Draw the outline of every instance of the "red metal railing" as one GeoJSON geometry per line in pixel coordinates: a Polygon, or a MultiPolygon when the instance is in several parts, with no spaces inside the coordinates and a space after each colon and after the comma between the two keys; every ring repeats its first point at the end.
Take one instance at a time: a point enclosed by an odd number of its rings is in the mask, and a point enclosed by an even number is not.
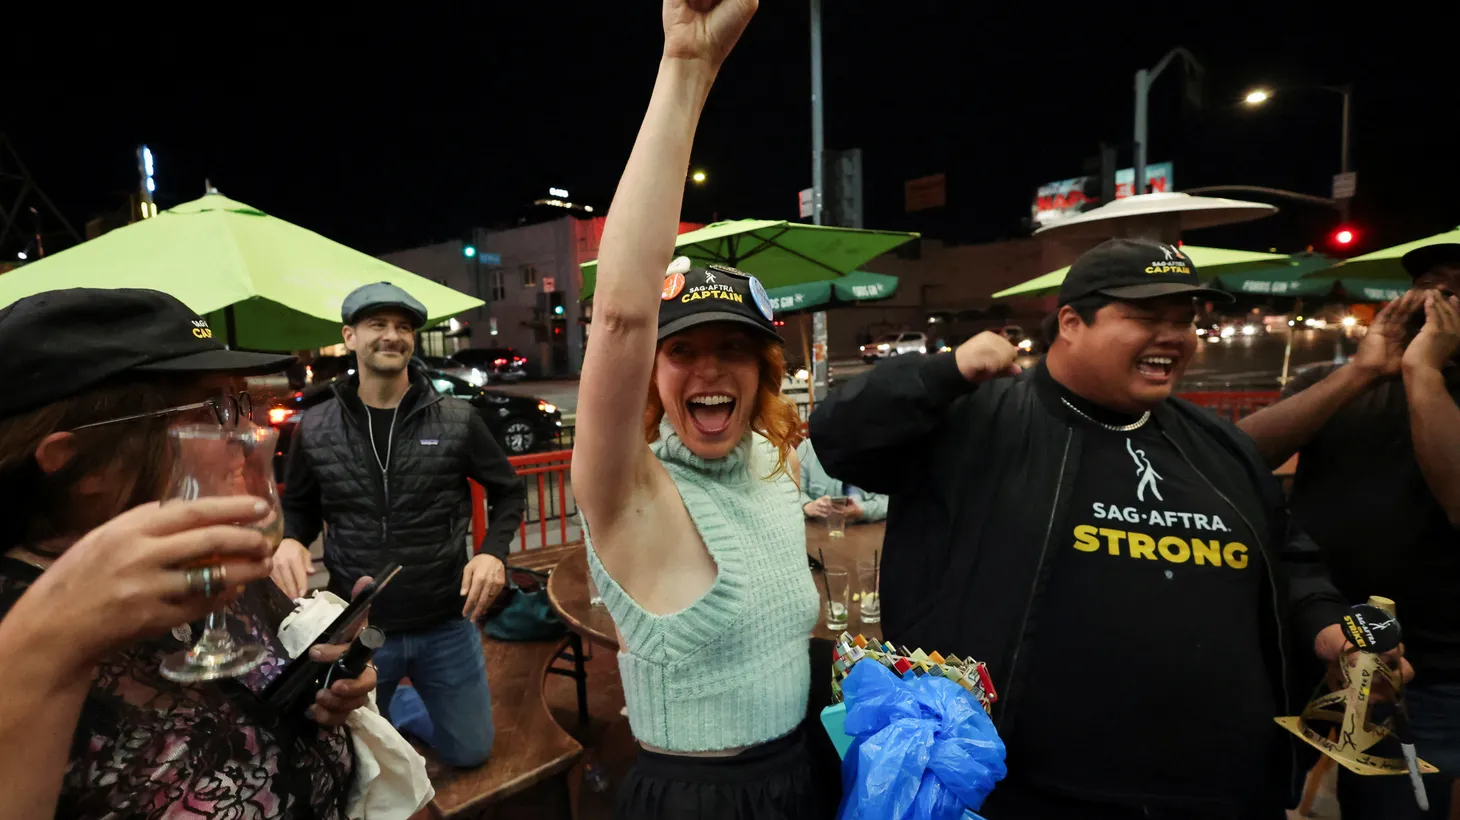
{"type": "MultiPolygon", "coordinates": [[[[568,479],[572,456],[572,450],[563,450],[511,457],[508,460],[528,485],[528,501],[517,541],[518,548],[523,550],[571,543],[569,535],[570,529],[576,532],[576,525],[570,527],[570,517],[576,514],[576,504],[568,490],[568,479]],[[529,544],[529,525],[536,531],[537,545],[529,544]],[[558,536],[555,541],[550,538],[554,533],[558,536]]],[[[482,486],[471,480],[473,545],[479,545],[486,533],[486,515],[485,492],[482,486]]]]}
{"type": "Polygon", "coordinates": [[[1235,423],[1261,409],[1278,401],[1281,395],[1279,391],[1195,391],[1178,394],[1182,398],[1212,410],[1235,423]]]}

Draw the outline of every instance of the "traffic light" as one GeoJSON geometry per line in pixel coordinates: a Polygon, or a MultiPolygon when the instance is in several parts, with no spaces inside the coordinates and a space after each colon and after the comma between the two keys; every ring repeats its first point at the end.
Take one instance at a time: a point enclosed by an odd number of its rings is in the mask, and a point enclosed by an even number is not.
{"type": "Polygon", "coordinates": [[[1332,230],[1328,237],[1328,242],[1332,249],[1338,252],[1350,252],[1358,248],[1359,238],[1359,231],[1351,225],[1339,225],[1332,230]]]}
{"type": "Polygon", "coordinates": [[[548,298],[548,317],[553,337],[565,338],[566,326],[564,293],[556,290],[547,294],[548,298]]]}
{"type": "Polygon", "coordinates": [[[463,256],[469,259],[475,258],[477,254],[477,249],[472,245],[468,244],[463,246],[463,256]]]}

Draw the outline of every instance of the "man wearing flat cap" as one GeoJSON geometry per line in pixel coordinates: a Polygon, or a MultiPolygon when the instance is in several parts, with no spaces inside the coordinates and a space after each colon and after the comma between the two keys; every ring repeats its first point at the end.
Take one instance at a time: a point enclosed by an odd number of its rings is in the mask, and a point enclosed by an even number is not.
{"type": "Polygon", "coordinates": [[[416,332],[427,320],[427,308],[400,287],[384,282],[358,287],[342,303],[343,341],[357,358],[356,374],[333,385],[333,398],[307,410],[291,440],[284,500],[287,533],[276,558],[274,578],[292,598],[306,593],[310,556],[307,548],[327,522],[324,555],[332,591],[346,598],[357,578],[374,574],[392,562],[403,566],[398,579],[373,603],[369,620],[387,632],[387,642],[376,653],[379,705],[398,720],[412,714],[408,728],[432,746],[447,765],[476,766],[490,755],[493,737],[490,697],[480,634],[475,624],[505,582],[504,559],[524,514],[525,488],[482,418],[468,402],[436,393],[423,370],[411,367],[416,332]],[[483,542],[468,556],[471,496],[468,478],[486,488],[489,524],[483,542]],[[408,675],[412,689],[396,689],[408,675]]]}

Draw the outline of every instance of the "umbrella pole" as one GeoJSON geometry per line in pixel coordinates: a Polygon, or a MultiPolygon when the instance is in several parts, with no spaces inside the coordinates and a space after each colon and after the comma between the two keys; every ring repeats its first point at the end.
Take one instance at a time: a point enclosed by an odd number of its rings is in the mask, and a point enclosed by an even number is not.
{"type": "Polygon", "coordinates": [[[229,349],[237,349],[238,345],[237,340],[235,312],[234,306],[230,304],[224,308],[224,312],[226,328],[226,344],[229,349]]]}
{"type": "MultiPolygon", "coordinates": [[[[1282,370],[1279,381],[1281,387],[1285,387],[1289,379],[1289,366],[1292,349],[1293,335],[1297,327],[1290,323],[1285,347],[1282,370]]],[[[1302,300],[1300,296],[1295,302],[1295,306],[1292,315],[1296,316],[1301,315],[1302,305],[1302,300]]]]}
{"type": "MultiPolygon", "coordinates": [[[[803,312],[798,318],[802,330],[803,352],[803,360],[807,363],[808,377],[813,375],[811,371],[811,356],[809,339],[808,316],[803,312]]],[[[815,410],[815,391],[812,383],[808,379],[808,413],[815,410]]]]}

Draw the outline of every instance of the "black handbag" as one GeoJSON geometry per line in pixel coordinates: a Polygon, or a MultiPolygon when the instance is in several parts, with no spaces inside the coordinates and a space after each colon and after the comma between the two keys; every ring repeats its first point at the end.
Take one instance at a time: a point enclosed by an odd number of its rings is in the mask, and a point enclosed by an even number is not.
{"type": "Polygon", "coordinates": [[[507,641],[543,641],[560,637],[567,632],[567,628],[552,609],[548,599],[546,587],[548,573],[519,567],[507,567],[507,588],[503,594],[507,603],[487,618],[485,632],[495,639],[507,641]]]}

